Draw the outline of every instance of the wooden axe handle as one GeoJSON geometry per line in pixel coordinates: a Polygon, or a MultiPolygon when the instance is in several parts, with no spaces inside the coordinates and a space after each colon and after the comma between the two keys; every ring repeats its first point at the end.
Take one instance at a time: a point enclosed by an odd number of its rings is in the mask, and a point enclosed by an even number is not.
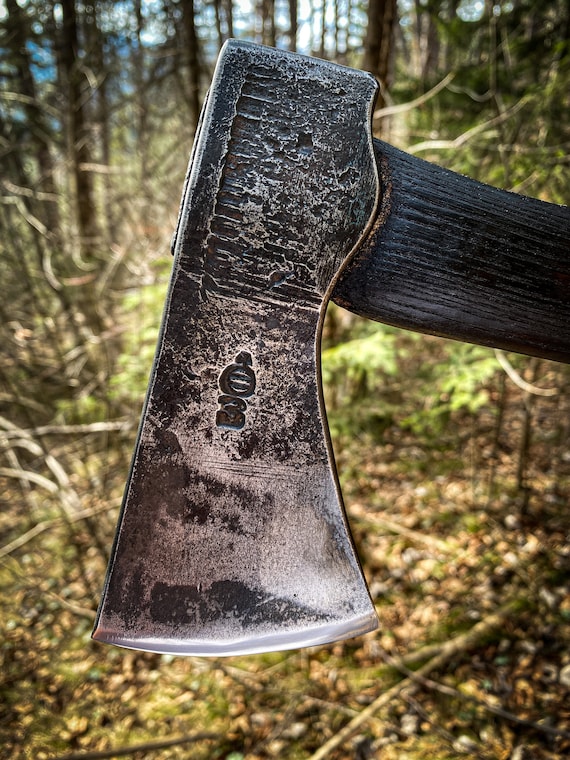
{"type": "Polygon", "coordinates": [[[334,302],[367,318],[409,329],[570,363],[570,209],[487,186],[412,156],[377,140],[373,141],[380,174],[382,198],[374,226],[340,278],[333,293],[334,302]]]}

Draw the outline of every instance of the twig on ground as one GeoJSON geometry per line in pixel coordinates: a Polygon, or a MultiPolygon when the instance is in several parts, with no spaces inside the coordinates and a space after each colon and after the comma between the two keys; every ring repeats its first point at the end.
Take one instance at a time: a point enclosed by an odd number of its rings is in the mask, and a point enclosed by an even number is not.
{"type": "Polygon", "coordinates": [[[429,644],[418,649],[407,653],[402,656],[400,660],[406,667],[410,668],[411,666],[419,664],[438,655],[441,651],[446,642],[440,642],[435,644],[429,644]]]}
{"type": "MultiPolygon", "coordinates": [[[[456,737],[436,722],[428,713],[417,700],[412,697],[408,692],[402,695],[406,701],[421,719],[423,721],[429,724],[434,733],[438,734],[451,748],[455,748],[456,737]]],[[[488,760],[488,755],[482,753],[475,748],[472,752],[472,756],[480,758],[483,760],[488,760]]]]}
{"type": "Polygon", "coordinates": [[[377,527],[386,529],[388,532],[403,536],[411,540],[412,542],[422,544],[433,550],[440,552],[447,553],[452,549],[449,541],[445,541],[406,527],[387,518],[376,515],[369,521],[377,527]]]}
{"type": "Polygon", "coordinates": [[[117,504],[107,504],[96,508],[90,508],[77,513],[65,519],[61,517],[42,521],[12,541],[0,548],[0,559],[10,554],[17,549],[21,547],[43,532],[54,527],[79,521],[116,508],[117,504]]]}
{"type": "Polygon", "coordinates": [[[220,734],[208,732],[205,732],[192,735],[183,736],[135,745],[100,751],[76,752],[56,757],[53,760],[106,760],[110,758],[122,757],[138,753],[144,753],[180,745],[208,741],[214,741],[223,738],[220,734]]]}
{"type": "Polygon", "coordinates": [[[23,434],[36,436],[51,435],[87,435],[95,433],[121,431],[128,432],[133,428],[132,420],[124,419],[122,420],[110,420],[106,422],[100,422],[80,424],[56,425],[46,425],[28,429],[15,429],[6,431],[4,434],[7,439],[17,437],[23,434]]]}
{"type": "Polygon", "coordinates": [[[55,593],[50,591],[44,590],[44,591],[49,597],[53,599],[62,607],[68,610],[74,615],[78,617],[83,617],[93,622],[96,616],[96,611],[92,609],[75,604],[67,600],[55,593]]]}
{"type": "Polygon", "coordinates": [[[533,729],[552,736],[557,736],[570,739],[570,732],[525,719],[520,718],[512,713],[469,694],[465,694],[454,688],[443,684],[421,675],[420,671],[416,672],[410,670],[400,661],[396,660],[382,650],[381,655],[387,664],[395,668],[412,681],[425,688],[460,700],[469,702],[491,713],[512,723],[533,729]]]}
{"type": "MultiPolygon", "coordinates": [[[[453,541],[449,540],[444,540],[407,527],[398,522],[394,521],[377,511],[371,512],[360,503],[356,502],[351,504],[350,513],[350,518],[356,520],[360,525],[373,527],[376,529],[381,528],[397,535],[401,535],[415,543],[422,544],[431,550],[447,554],[457,548],[453,541]]],[[[374,509],[382,510],[382,505],[374,505],[374,509]]]]}
{"type": "Polygon", "coordinates": [[[324,760],[332,751],[340,746],[346,741],[374,716],[376,712],[401,695],[405,690],[418,688],[420,679],[425,678],[432,672],[441,668],[456,655],[473,647],[503,623],[506,618],[514,612],[518,605],[518,599],[506,604],[497,611],[475,625],[470,631],[447,642],[442,645],[438,654],[433,657],[417,671],[408,676],[375,699],[372,703],[365,708],[309,758],[309,760],[324,760]]]}

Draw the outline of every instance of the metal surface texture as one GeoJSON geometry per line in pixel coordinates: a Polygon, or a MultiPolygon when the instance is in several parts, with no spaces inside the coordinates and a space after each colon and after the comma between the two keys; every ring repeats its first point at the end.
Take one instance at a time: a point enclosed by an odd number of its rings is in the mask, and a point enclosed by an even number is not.
{"type": "Polygon", "coordinates": [[[338,486],[322,400],[319,363],[321,327],[328,298],[341,269],[368,230],[376,210],[379,191],[369,120],[376,86],[371,76],[330,63],[232,41],[221,53],[192,154],[174,246],[175,260],[160,339],[94,636],[97,640],[156,652],[201,655],[240,654],[312,645],[360,634],[377,627],[377,620],[350,536],[338,486]]]}

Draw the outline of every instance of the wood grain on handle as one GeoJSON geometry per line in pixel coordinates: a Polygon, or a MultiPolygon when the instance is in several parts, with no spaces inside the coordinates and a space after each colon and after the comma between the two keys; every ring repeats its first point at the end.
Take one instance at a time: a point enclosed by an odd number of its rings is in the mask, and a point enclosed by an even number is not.
{"type": "Polygon", "coordinates": [[[382,199],[375,225],[337,283],[332,300],[362,316],[404,328],[570,363],[570,209],[487,186],[402,152],[375,139],[374,148],[381,176],[382,199]]]}

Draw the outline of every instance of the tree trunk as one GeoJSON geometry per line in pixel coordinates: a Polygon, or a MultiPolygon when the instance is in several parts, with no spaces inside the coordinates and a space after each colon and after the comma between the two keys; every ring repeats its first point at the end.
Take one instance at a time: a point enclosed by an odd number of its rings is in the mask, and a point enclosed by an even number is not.
{"type": "MultiPolygon", "coordinates": [[[[450,35],[446,33],[444,41],[443,60],[443,65],[446,72],[451,70],[455,64],[455,60],[458,52],[450,35]]],[[[450,27],[454,24],[457,17],[457,9],[459,5],[459,0],[449,0],[448,4],[447,23],[450,27]]]]}
{"type": "Polygon", "coordinates": [[[340,21],[342,16],[342,12],[340,6],[340,0],[334,0],[334,59],[340,63],[343,62],[345,50],[340,48],[340,21]]]}
{"type": "Polygon", "coordinates": [[[142,0],[135,0],[136,38],[136,43],[132,52],[133,81],[135,86],[136,134],[137,154],[139,159],[140,183],[146,189],[149,180],[147,138],[148,105],[145,78],[145,60],[143,43],[144,23],[144,17],[142,11],[142,0]]]}
{"type": "Polygon", "coordinates": [[[92,163],[89,135],[89,123],[86,100],[82,85],[83,76],[79,56],[79,36],[75,4],[73,0],[63,0],[61,4],[62,10],[62,29],[60,55],[62,70],[66,80],[69,133],[69,150],[76,195],[76,218],[79,236],[80,251],[85,261],[90,262],[94,257],[101,240],[98,224],[92,176],[87,167],[92,163]]]}
{"type": "Polygon", "coordinates": [[[233,15],[233,0],[226,0],[227,31],[228,38],[234,38],[233,15]]]}
{"type": "Polygon", "coordinates": [[[381,86],[381,91],[379,97],[379,106],[385,105],[382,92],[390,88],[391,78],[394,28],[397,20],[397,9],[396,0],[370,0],[368,10],[368,23],[364,49],[363,68],[373,74],[378,80],[381,86]]]}
{"type": "Polygon", "coordinates": [[[261,0],[260,5],[261,29],[261,43],[270,46],[275,47],[276,43],[275,9],[275,0],[261,0]]]}
{"type": "Polygon", "coordinates": [[[289,0],[289,15],[290,19],[289,40],[289,49],[293,52],[297,52],[298,14],[298,4],[297,0],[289,0]]]}
{"type": "Polygon", "coordinates": [[[215,16],[216,30],[217,36],[218,48],[221,48],[224,42],[224,36],[222,31],[221,10],[221,0],[213,0],[213,4],[215,16]]]}
{"type": "Polygon", "coordinates": [[[353,0],[347,0],[346,16],[347,20],[347,25],[344,34],[345,38],[344,51],[343,62],[348,61],[352,48],[350,41],[350,27],[352,23],[353,11],[353,0]]]}
{"type": "Polygon", "coordinates": [[[321,0],[321,26],[320,35],[319,56],[324,59],[326,54],[326,0],[321,0]]]}
{"type": "Polygon", "coordinates": [[[91,7],[91,21],[88,34],[89,48],[96,76],[97,86],[95,97],[94,119],[99,138],[99,145],[98,158],[103,168],[103,172],[100,176],[102,195],[103,215],[102,226],[105,232],[106,243],[109,247],[117,237],[117,224],[110,172],[106,170],[111,166],[111,144],[109,104],[108,99],[107,76],[104,43],[104,33],[101,28],[98,3],[94,3],[91,7]]]}
{"type": "Polygon", "coordinates": [[[214,7],[216,23],[216,28],[218,40],[218,46],[220,49],[226,40],[233,37],[233,7],[232,0],[214,0],[214,7]]]}
{"type": "Polygon", "coordinates": [[[193,133],[197,126],[200,114],[201,104],[200,92],[201,76],[201,68],[199,60],[198,43],[198,38],[196,33],[194,4],[193,0],[189,0],[183,3],[183,23],[186,42],[188,74],[188,101],[191,117],[193,133]]]}
{"type": "MultiPolygon", "coordinates": [[[[24,97],[22,105],[30,131],[29,136],[35,151],[34,157],[37,163],[38,179],[34,184],[36,190],[42,192],[42,200],[38,201],[34,198],[32,212],[47,228],[54,242],[59,239],[60,225],[59,212],[57,204],[57,192],[54,180],[54,168],[50,148],[51,136],[49,127],[37,96],[35,82],[32,74],[29,50],[27,43],[30,36],[27,29],[27,19],[16,0],[6,0],[6,8],[9,14],[11,34],[6,36],[6,41],[10,48],[12,62],[17,72],[18,90],[24,97]]],[[[31,203],[32,199],[23,199],[23,203],[31,203]]]]}
{"type": "Polygon", "coordinates": [[[425,87],[438,68],[440,51],[440,44],[437,24],[434,18],[434,14],[427,9],[426,28],[424,46],[424,51],[422,63],[422,82],[425,87]]]}

